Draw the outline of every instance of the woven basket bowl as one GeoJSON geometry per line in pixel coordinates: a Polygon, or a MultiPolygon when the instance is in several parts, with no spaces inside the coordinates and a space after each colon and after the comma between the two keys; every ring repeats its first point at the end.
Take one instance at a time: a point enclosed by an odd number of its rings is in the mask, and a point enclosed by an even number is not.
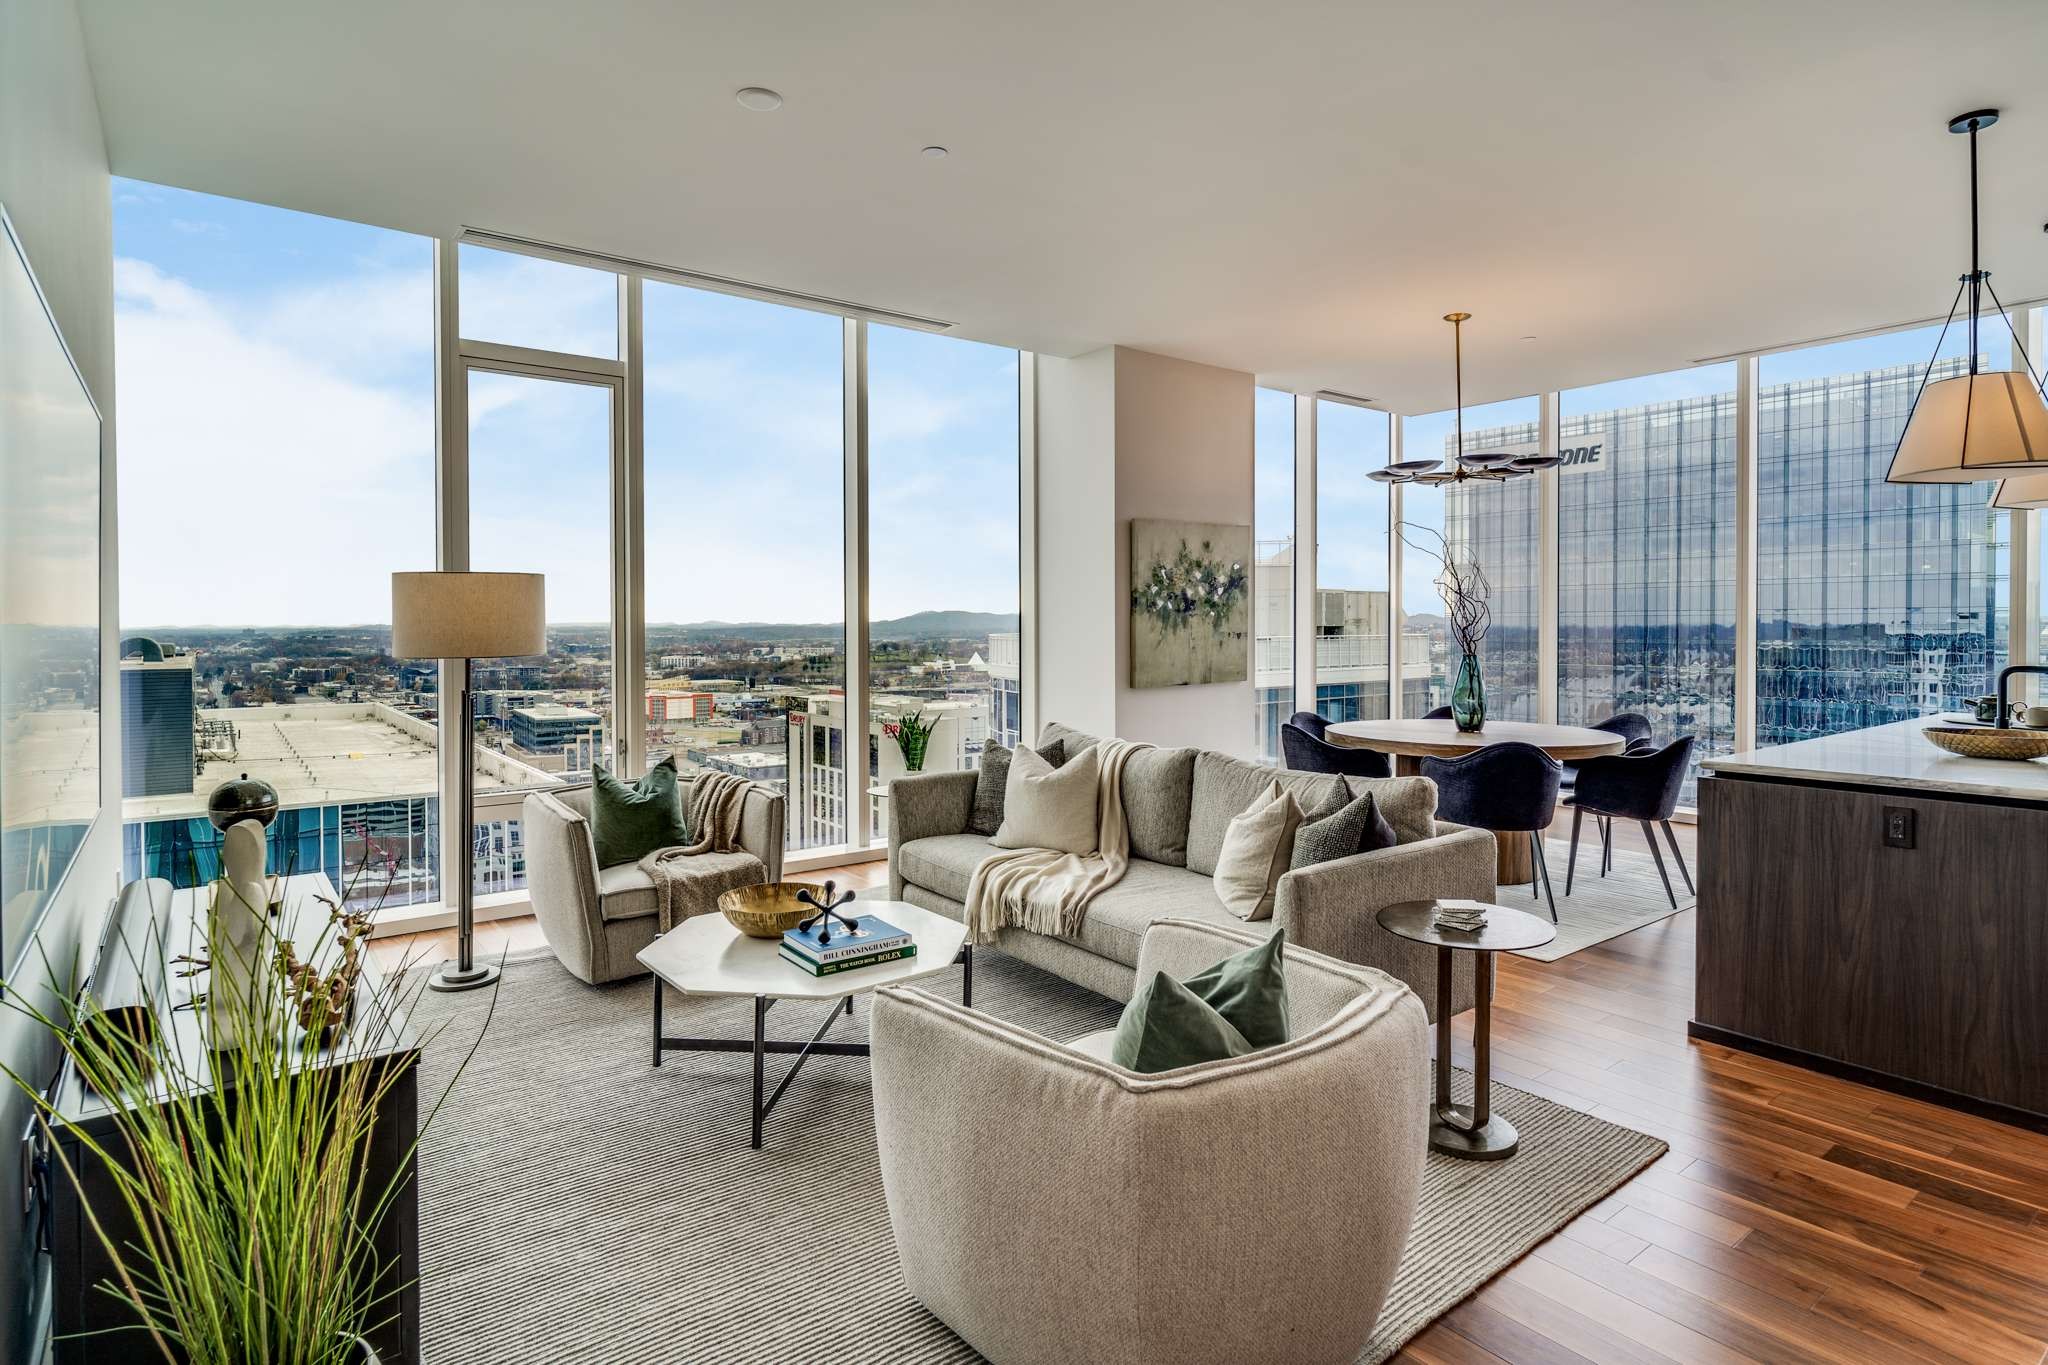
{"type": "Polygon", "coordinates": [[[764,939],[779,939],[783,933],[796,927],[800,921],[816,913],[816,908],[798,901],[798,891],[812,888],[809,883],[783,882],[738,888],[721,893],[718,902],[719,908],[733,926],[749,937],[764,939]]]}
{"type": "Polygon", "coordinates": [[[1921,731],[1927,740],[1943,750],[1965,757],[2000,760],[2026,760],[2048,756],[2048,731],[2029,731],[1947,726],[1928,726],[1921,731]]]}

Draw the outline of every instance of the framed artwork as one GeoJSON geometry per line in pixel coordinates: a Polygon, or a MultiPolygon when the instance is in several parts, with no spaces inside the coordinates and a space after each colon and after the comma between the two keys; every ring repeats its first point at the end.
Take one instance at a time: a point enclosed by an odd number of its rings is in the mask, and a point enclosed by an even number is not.
{"type": "Polygon", "coordinates": [[[1248,678],[1251,577],[1251,526],[1133,518],[1130,529],[1130,686],[1141,689],[1244,681],[1248,678]]]}

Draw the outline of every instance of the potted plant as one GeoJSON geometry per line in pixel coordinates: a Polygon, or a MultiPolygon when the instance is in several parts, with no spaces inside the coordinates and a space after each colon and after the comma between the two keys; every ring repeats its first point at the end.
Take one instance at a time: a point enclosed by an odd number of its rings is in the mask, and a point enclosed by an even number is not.
{"type": "MultiPolygon", "coordinates": [[[[233,1041],[233,1046],[196,1048],[173,1027],[118,1032],[89,1026],[94,1002],[83,991],[52,1017],[28,1002],[32,993],[6,988],[5,1004],[50,1030],[81,1077],[111,1110],[112,1136],[96,1139],[76,1126],[69,1130],[91,1159],[104,1164],[118,1193],[118,1207],[84,1205],[84,1216],[115,1271],[98,1289],[128,1304],[135,1324],[169,1365],[356,1365],[377,1360],[366,1337],[393,1317],[395,1288],[378,1288],[385,1270],[371,1238],[410,1176],[410,1152],[390,1181],[372,1181],[363,1157],[379,1120],[379,1103],[408,1067],[366,1050],[360,1062],[348,1059],[350,1017],[373,1017],[404,1033],[424,983],[402,969],[390,982],[359,974],[361,945],[374,910],[349,912],[346,891],[339,903],[325,900],[329,921],[309,955],[311,967],[273,932],[245,973],[246,989],[211,991],[195,1002],[204,1039],[233,1041]],[[134,1230],[118,1237],[108,1223],[125,1213],[134,1230]]],[[[211,982],[231,964],[174,957],[165,944],[126,950],[164,954],[162,981],[206,971],[211,982]]],[[[54,1137],[52,1103],[29,1078],[5,1071],[31,1097],[46,1138],[54,1137]]],[[[227,882],[214,882],[206,924],[223,923],[221,897],[242,895],[227,882]]],[[[62,1143],[48,1141],[62,1178],[85,1190],[62,1143]]],[[[445,1089],[424,1103],[422,1133],[448,1097],[445,1089]]],[[[481,1042],[481,1031],[449,1079],[451,1088],[481,1042]]],[[[157,1001],[155,1018],[170,1020],[173,1001],[157,1001]]]]}
{"type": "Polygon", "coordinates": [[[903,756],[906,771],[910,773],[921,772],[926,757],[929,741],[939,722],[936,718],[928,722],[923,720],[922,711],[902,716],[892,725],[884,725],[885,732],[895,739],[903,756]]]}

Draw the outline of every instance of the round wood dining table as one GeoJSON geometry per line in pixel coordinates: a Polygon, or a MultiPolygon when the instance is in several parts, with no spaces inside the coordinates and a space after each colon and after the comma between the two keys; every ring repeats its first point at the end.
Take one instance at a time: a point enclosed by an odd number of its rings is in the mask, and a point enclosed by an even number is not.
{"type": "MultiPolygon", "coordinates": [[[[1419,775],[1421,757],[1457,757],[1495,743],[1518,742],[1534,745],[1559,761],[1572,761],[1623,752],[1626,740],[1612,732],[1584,727],[1501,720],[1489,721],[1479,732],[1460,732],[1452,720],[1392,719],[1332,723],[1327,728],[1325,738],[1334,745],[1375,749],[1393,756],[1396,775],[1419,775]]],[[[1532,882],[1535,871],[1526,833],[1497,832],[1497,884],[1512,885],[1532,882]]]]}

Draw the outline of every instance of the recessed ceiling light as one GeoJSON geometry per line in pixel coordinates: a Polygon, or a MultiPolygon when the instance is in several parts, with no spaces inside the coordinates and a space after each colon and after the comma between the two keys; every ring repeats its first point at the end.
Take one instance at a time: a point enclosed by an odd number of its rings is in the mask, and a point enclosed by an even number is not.
{"type": "Polygon", "coordinates": [[[1527,342],[1534,341],[1538,338],[1533,335],[1523,335],[1520,340],[1527,342]]]}
{"type": "Polygon", "coordinates": [[[783,102],[782,96],[772,89],[751,86],[742,88],[736,92],[735,98],[742,107],[755,112],[767,112],[779,109],[783,102]]]}
{"type": "Polygon", "coordinates": [[[927,145],[921,149],[921,156],[930,159],[942,159],[949,155],[949,149],[940,145],[927,145]]]}

